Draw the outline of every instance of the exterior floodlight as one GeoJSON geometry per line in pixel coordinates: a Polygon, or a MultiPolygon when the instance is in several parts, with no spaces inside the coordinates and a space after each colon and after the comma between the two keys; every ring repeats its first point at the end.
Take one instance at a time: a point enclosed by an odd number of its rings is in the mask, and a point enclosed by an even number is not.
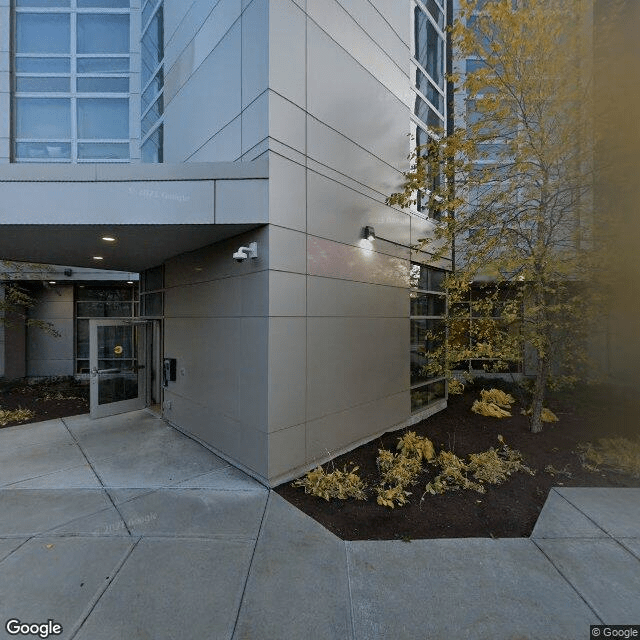
{"type": "Polygon", "coordinates": [[[375,230],[373,226],[365,226],[363,232],[363,236],[366,240],[371,241],[375,240],[375,230]]]}
{"type": "Polygon", "coordinates": [[[253,242],[246,246],[241,246],[233,255],[234,261],[241,263],[248,259],[248,258],[255,259],[258,257],[257,248],[257,242],[253,242]]]}

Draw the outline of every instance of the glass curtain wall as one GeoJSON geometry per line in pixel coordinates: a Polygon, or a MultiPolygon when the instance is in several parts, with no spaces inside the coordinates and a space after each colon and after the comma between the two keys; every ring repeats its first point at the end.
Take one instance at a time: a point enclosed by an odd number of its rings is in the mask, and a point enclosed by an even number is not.
{"type": "MultiPolygon", "coordinates": [[[[412,24],[413,28],[411,74],[414,107],[412,117],[416,145],[425,145],[430,137],[436,138],[445,130],[446,114],[446,25],[446,11],[445,0],[412,0],[412,24]]],[[[429,208],[427,194],[418,194],[418,211],[426,217],[440,219],[440,211],[436,206],[429,208]]],[[[431,177],[431,182],[438,185],[441,171],[431,177]]]]}
{"type": "Polygon", "coordinates": [[[164,55],[163,4],[162,0],[145,0],[142,13],[141,68],[141,83],[142,87],[141,102],[141,132],[142,140],[141,151],[142,161],[152,163],[163,163],[163,140],[164,98],[163,94],[164,78],[164,55]]]}
{"type": "Polygon", "coordinates": [[[410,273],[410,355],[411,411],[416,412],[424,409],[433,403],[446,397],[446,383],[444,377],[435,377],[425,370],[437,341],[437,332],[441,328],[446,309],[446,297],[443,289],[444,271],[416,263],[412,263],[410,273]]]}
{"type": "Polygon", "coordinates": [[[16,0],[14,16],[13,63],[13,161],[20,162],[126,162],[130,159],[129,104],[130,60],[130,0],[16,0]]]}

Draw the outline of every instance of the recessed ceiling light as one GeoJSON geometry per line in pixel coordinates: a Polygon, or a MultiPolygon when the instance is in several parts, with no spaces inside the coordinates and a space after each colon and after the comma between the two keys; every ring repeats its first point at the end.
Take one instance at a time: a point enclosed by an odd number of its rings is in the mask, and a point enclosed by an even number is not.
{"type": "Polygon", "coordinates": [[[49,281],[49,284],[54,285],[56,284],[56,281],[49,281]]]}
{"type": "Polygon", "coordinates": [[[103,241],[108,242],[114,242],[117,240],[113,237],[107,236],[103,236],[102,239],[103,241]]]}
{"type": "Polygon", "coordinates": [[[132,285],[135,283],[132,281],[127,281],[127,284],[132,285]]]}
{"type": "Polygon", "coordinates": [[[93,256],[93,259],[99,261],[105,259],[101,256],[93,256]]]}

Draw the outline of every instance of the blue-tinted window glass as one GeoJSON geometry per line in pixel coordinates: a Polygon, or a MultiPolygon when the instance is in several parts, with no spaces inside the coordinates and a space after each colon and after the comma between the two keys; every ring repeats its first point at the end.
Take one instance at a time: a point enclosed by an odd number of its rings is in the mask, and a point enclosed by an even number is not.
{"type": "Polygon", "coordinates": [[[444,97],[433,85],[427,78],[427,76],[418,69],[416,69],[416,86],[431,102],[442,114],[444,111],[444,97]]]}
{"type": "Polygon", "coordinates": [[[129,143],[78,143],[78,159],[85,159],[105,160],[110,159],[125,159],[129,157],[129,143]]]}
{"type": "Polygon", "coordinates": [[[70,59],[66,57],[55,58],[17,57],[15,61],[16,72],[23,73],[70,73],[70,59]]]}
{"type": "Polygon", "coordinates": [[[153,80],[145,90],[142,95],[142,112],[146,109],[155,97],[163,88],[163,68],[161,67],[156,75],[153,80]]]}
{"type": "Polygon", "coordinates": [[[117,58],[85,58],[79,57],[77,60],[77,73],[116,73],[129,71],[129,57],[117,58]]]}
{"type": "Polygon", "coordinates": [[[129,77],[114,77],[81,77],[77,79],[77,92],[90,92],[105,93],[114,92],[127,93],[129,90],[129,77]]]}
{"type": "Polygon", "coordinates": [[[161,124],[149,137],[142,146],[142,161],[149,163],[159,163],[163,162],[163,125],[161,124]]]}
{"type": "Polygon", "coordinates": [[[16,91],[21,92],[69,92],[70,88],[70,81],[69,77],[18,77],[16,80],[16,91]]]}
{"type": "Polygon", "coordinates": [[[52,8],[50,7],[61,8],[70,7],[70,0],[16,0],[16,7],[37,7],[52,8]]]}
{"type": "Polygon", "coordinates": [[[124,98],[117,99],[103,98],[83,98],[77,100],[78,138],[83,139],[123,139],[129,137],[129,100],[124,98]]]}
{"type": "Polygon", "coordinates": [[[77,14],[77,53],[129,53],[129,15],[105,14],[77,14]]]}
{"type": "Polygon", "coordinates": [[[433,129],[440,129],[444,128],[444,123],[440,117],[429,107],[427,103],[418,96],[416,95],[414,112],[417,117],[428,126],[433,129]]]}
{"type": "Polygon", "coordinates": [[[146,78],[143,70],[143,86],[149,80],[150,74],[162,60],[164,56],[163,29],[163,8],[160,7],[153,18],[142,39],[142,50],[141,52],[142,58],[148,68],[149,72],[146,78]]]}
{"type": "Polygon", "coordinates": [[[434,81],[440,88],[444,88],[444,79],[443,75],[444,67],[444,42],[427,16],[420,8],[416,7],[415,12],[414,31],[415,29],[415,55],[417,60],[425,69],[434,81]]]}
{"type": "Polygon", "coordinates": [[[426,4],[428,10],[431,15],[440,28],[440,29],[444,29],[444,14],[442,10],[437,3],[433,0],[426,0],[425,4],[426,4]]]}
{"type": "Polygon", "coordinates": [[[16,138],[35,138],[46,139],[69,138],[71,134],[70,127],[70,100],[62,98],[17,98],[15,102],[16,114],[16,138]]]}
{"type": "Polygon", "coordinates": [[[142,136],[146,135],[152,127],[153,125],[163,113],[163,95],[160,95],[156,101],[153,105],[145,115],[142,121],[142,136]]]}
{"type": "Polygon", "coordinates": [[[130,0],[77,0],[77,4],[78,8],[130,8],[130,0]]]}
{"type": "Polygon", "coordinates": [[[54,142],[18,142],[15,146],[15,154],[17,159],[26,159],[43,161],[56,160],[70,160],[71,146],[69,143],[54,142]]]}
{"type": "Polygon", "coordinates": [[[70,53],[70,15],[66,13],[51,13],[47,14],[33,13],[19,13],[16,17],[16,53],[70,53]]]}
{"type": "Polygon", "coordinates": [[[142,24],[143,28],[147,23],[158,3],[157,0],[149,0],[145,5],[143,9],[142,16],[142,24]]]}

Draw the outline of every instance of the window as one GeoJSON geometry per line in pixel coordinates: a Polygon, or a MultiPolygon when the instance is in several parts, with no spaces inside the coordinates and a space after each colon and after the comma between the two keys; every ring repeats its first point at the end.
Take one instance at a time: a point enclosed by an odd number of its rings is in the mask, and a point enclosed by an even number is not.
{"type": "MultiPolygon", "coordinates": [[[[427,145],[430,139],[437,139],[446,128],[446,104],[445,67],[446,39],[444,29],[446,22],[445,4],[439,0],[414,0],[412,13],[413,25],[413,56],[411,77],[415,96],[413,102],[413,124],[415,128],[415,141],[417,146],[427,145]]],[[[431,172],[429,191],[417,193],[417,210],[425,216],[435,219],[441,219],[441,208],[435,198],[429,194],[441,185],[442,168],[431,172]]],[[[429,153],[425,147],[423,154],[429,153]]]]}
{"type": "Polygon", "coordinates": [[[142,137],[141,154],[143,162],[163,162],[163,130],[164,98],[163,94],[164,78],[164,47],[163,4],[162,0],[145,0],[142,17],[142,23],[141,60],[142,64],[141,75],[142,88],[141,103],[141,133],[142,137]]]}
{"type": "Polygon", "coordinates": [[[55,162],[128,161],[130,156],[129,106],[130,34],[129,0],[16,0],[13,101],[13,159],[17,162],[55,162]]]}
{"type": "Polygon", "coordinates": [[[145,271],[141,274],[140,281],[140,313],[141,317],[163,317],[164,299],[163,293],[164,283],[164,269],[162,265],[145,271]]]}
{"type": "Polygon", "coordinates": [[[137,285],[102,285],[75,285],[75,305],[76,361],[75,370],[76,374],[89,374],[89,318],[130,318],[136,316],[137,285]]]}
{"type": "Polygon", "coordinates": [[[446,312],[446,297],[443,290],[444,271],[416,263],[412,263],[410,273],[410,371],[411,393],[411,411],[415,412],[423,409],[438,400],[445,398],[446,385],[443,377],[431,374],[425,368],[431,361],[433,357],[432,353],[439,344],[443,327],[443,318],[446,312]]]}

